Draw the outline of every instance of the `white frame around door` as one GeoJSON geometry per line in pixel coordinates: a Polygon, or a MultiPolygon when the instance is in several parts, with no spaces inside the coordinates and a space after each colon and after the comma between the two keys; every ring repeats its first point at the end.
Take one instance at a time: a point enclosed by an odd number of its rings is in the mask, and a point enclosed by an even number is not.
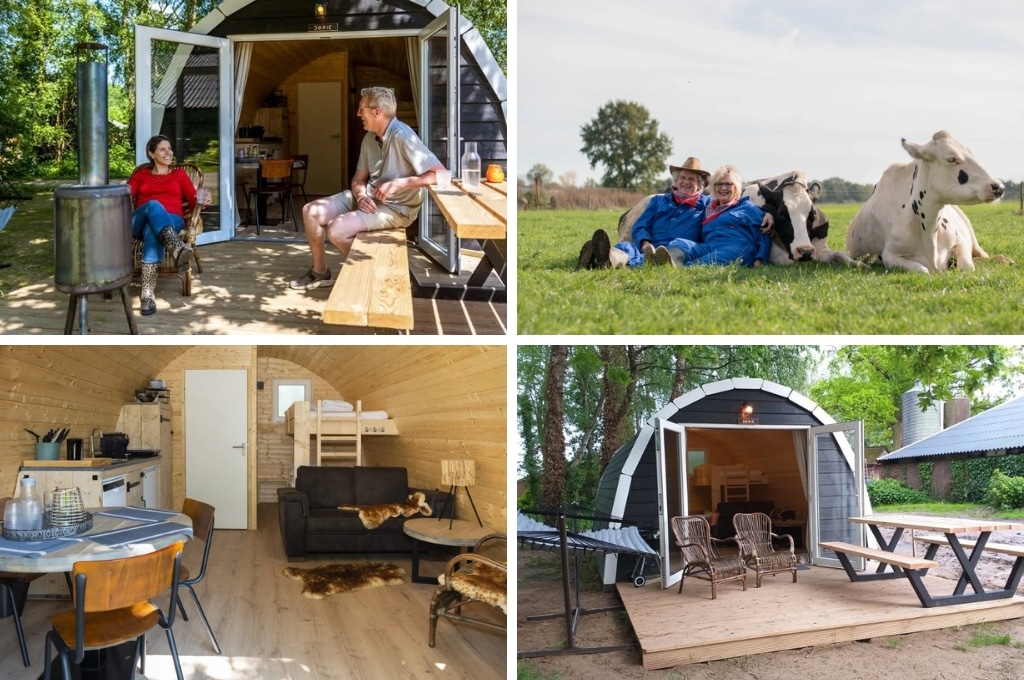
{"type": "MultiPolygon", "coordinates": [[[[822,523],[822,515],[821,508],[823,500],[819,485],[820,460],[818,454],[818,436],[831,434],[853,472],[855,483],[855,516],[863,515],[866,506],[865,497],[863,436],[863,421],[851,421],[812,427],[807,430],[807,464],[809,512],[808,521],[808,556],[813,564],[842,568],[841,564],[837,558],[824,555],[818,546],[822,540],[834,540],[829,536],[821,537],[822,523]],[[835,435],[853,431],[853,442],[844,436],[835,435]]],[[[851,555],[850,559],[857,570],[864,570],[864,559],[851,555]]],[[[858,526],[855,533],[858,537],[858,543],[864,546],[864,532],[862,527],[858,526]]]]}
{"type": "MultiPolygon", "coordinates": [[[[432,142],[430,120],[437,113],[430,108],[430,40],[443,35],[447,38],[445,55],[447,68],[445,105],[446,129],[445,147],[448,159],[446,165],[455,177],[459,177],[460,119],[460,20],[457,8],[450,8],[440,14],[419,33],[420,61],[421,65],[419,122],[420,136],[429,149],[432,142]]],[[[457,273],[460,268],[460,246],[459,241],[427,193],[419,214],[419,248],[450,273],[457,273]],[[435,238],[431,232],[432,221],[440,220],[443,225],[441,239],[435,238]]]]}
{"type": "Polygon", "coordinates": [[[144,145],[153,136],[152,81],[152,43],[157,40],[174,43],[189,47],[211,47],[218,50],[218,141],[220,151],[218,165],[219,185],[220,227],[216,230],[204,230],[197,240],[198,245],[229,240],[234,237],[236,213],[234,179],[234,74],[232,40],[204,35],[136,25],[135,30],[136,124],[136,163],[148,162],[144,145]]]}
{"type": "Polygon", "coordinates": [[[679,512],[683,515],[689,514],[688,491],[685,472],[687,463],[686,456],[686,427],[658,417],[656,421],[656,463],[658,491],[659,533],[660,538],[659,551],[661,555],[662,571],[661,577],[662,587],[666,589],[679,582],[682,577],[682,571],[671,571],[671,554],[674,547],[674,542],[669,524],[670,518],[675,515],[668,502],[669,492],[668,484],[672,482],[667,475],[666,455],[677,456],[677,469],[684,471],[675,482],[679,487],[678,491],[681,505],[679,512]],[[677,451],[667,451],[665,434],[666,430],[678,435],[677,451]]]}

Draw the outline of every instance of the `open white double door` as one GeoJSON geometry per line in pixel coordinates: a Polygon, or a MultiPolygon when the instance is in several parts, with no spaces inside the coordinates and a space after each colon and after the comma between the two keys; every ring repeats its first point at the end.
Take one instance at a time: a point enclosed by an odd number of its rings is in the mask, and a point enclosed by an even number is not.
{"type": "MultiPolygon", "coordinates": [[[[233,239],[239,219],[235,188],[234,141],[242,95],[235,88],[236,79],[244,84],[246,75],[237,73],[234,47],[267,40],[284,41],[373,39],[383,34],[373,31],[347,31],[327,36],[321,33],[261,34],[223,38],[136,25],[135,30],[136,128],[136,163],[146,163],[145,144],[152,135],[162,130],[169,132],[180,155],[187,139],[196,143],[205,158],[216,158],[217,171],[206,168],[206,187],[214,191],[215,204],[204,210],[204,229],[196,241],[201,245],[233,239]],[[202,106],[190,101],[189,96],[204,98],[202,106]]],[[[467,29],[456,8],[448,8],[424,28],[388,33],[389,37],[398,35],[418,39],[419,49],[418,99],[419,129],[424,142],[447,168],[457,168],[460,145],[460,32],[467,29]]],[[[459,242],[432,201],[426,199],[419,215],[419,247],[450,272],[459,271],[459,242]]],[[[350,178],[334,178],[336,192],[348,187],[350,178]]],[[[334,144],[311,142],[314,153],[323,145],[341,148],[336,139],[334,144]]],[[[241,70],[246,71],[249,63],[240,58],[241,70]]]]}
{"type": "MultiPolygon", "coordinates": [[[[816,427],[719,425],[715,424],[679,424],[658,418],[655,432],[658,493],[660,555],[662,560],[662,587],[667,588],[679,582],[681,575],[679,551],[675,546],[669,523],[671,517],[689,515],[687,439],[687,430],[691,428],[744,430],[746,435],[754,438],[758,429],[790,430],[796,432],[794,450],[760,455],[795,455],[808,500],[807,517],[808,554],[812,563],[839,567],[838,559],[820,554],[818,542],[835,539],[828,527],[833,525],[843,532],[847,531],[846,516],[863,514],[865,506],[864,488],[863,425],[861,421],[838,423],[816,427]],[[806,432],[806,446],[801,446],[799,432],[806,432]]],[[[849,540],[848,534],[844,533],[844,540],[849,540]]]]}

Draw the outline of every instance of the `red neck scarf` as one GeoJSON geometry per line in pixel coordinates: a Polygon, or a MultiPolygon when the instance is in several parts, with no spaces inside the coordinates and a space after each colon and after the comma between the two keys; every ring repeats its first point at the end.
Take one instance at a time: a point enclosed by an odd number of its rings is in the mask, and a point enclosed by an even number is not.
{"type": "Polygon", "coordinates": [[[699,191],[687,196],[683,195],[673,188],[672,195],[674,202],[678,205],[686,205],[692,208],[695,207],[697,202],[701,196],[701,192],[699,191]]]}
{"type": "Polygon", "coordinates": [[[703,223],[706,224],[730,208],[737,204],[738,199],[732,201],[723,205],[716,199],[709,204],[706,210],[703,223]]]}

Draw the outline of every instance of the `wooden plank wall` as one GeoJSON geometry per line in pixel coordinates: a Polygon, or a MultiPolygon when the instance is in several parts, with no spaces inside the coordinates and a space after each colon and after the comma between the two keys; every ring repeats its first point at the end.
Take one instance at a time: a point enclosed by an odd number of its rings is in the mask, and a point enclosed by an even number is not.
{"type": "Polygon", "coordinates": [[[34,438],[25,432],[26,428],[43,435],[51,428],[70,427],[69,437],[84,439],[85,455],[89,455],[89,434],[95,427],[106,433],[114,431],[123,403],[134,401],[134,389],[148,386],[149,379],[157,378],[161,367],[185,350],[178,346],[140,347],[65,346],[0,346],[0,495],[6,495],[15,489],[18,470],[23,460],[35,458],[34,438]]]}
{"type": "MultiPolygon", "coordinates": [[[[293,465],[294,439],[286,434],[284,422],[274,423],[272,418],[273,396],[273,379],[311,380],[312,400],[347,398],[314,372],[291,361],[264,357],[258,359],[258,381],[264,382],[264,389],[256,392],[258,420],[258,466],[259,502],[277,502],[277,488],[290,485],[293,465]]],[[[355,396],[350,401],[354,404],[355,396]]]]}

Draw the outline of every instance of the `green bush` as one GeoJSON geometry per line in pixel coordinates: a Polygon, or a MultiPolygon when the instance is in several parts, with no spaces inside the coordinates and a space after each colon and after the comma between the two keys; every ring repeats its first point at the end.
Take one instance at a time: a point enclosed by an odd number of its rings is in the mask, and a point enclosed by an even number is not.
{"type": "Polygon", "coordinates": [[[888,505],[920,503],[929,501],[927,494],[915,489],[896,479],[883,479],[879,480],[872,480],[867,483],[867,489],[870,501],[873,507],[888,505]]]}
{"type": "Polygon", "coordinates": [[[1000,510],[1009,510],[1024,508],[1024,477],[1009,477],[997,468],[993,473],[985,497],[985,502],[994,508],[1000,510]]]}

